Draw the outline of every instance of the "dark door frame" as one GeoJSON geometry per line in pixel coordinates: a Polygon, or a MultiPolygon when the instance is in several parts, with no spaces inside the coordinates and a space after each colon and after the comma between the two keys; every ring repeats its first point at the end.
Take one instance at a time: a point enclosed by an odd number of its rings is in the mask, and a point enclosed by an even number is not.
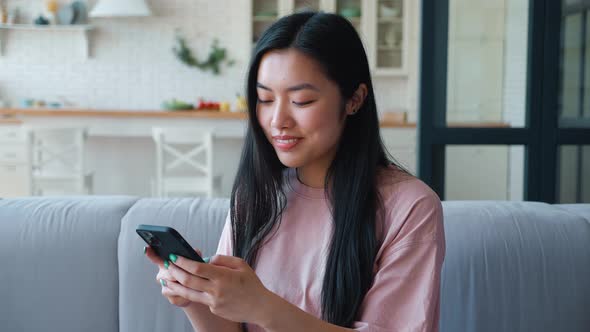
{"type": "Polygon", "coordinates": [[[561,1],[549,0],[530,0],[529,9],[529,23],[526,101],[526,128],[464,128],[446,127],[446,115],[448,28],[449,0],[422,0],[420,79],[418,129],[418,176],[434,189],[440,197],[444,200],[445,184],[445,149],[447,145],[521,145],[525,147],[524,200],[556,203],[557,183],[557,152],[560,145],[583,145],[590,144],[590,129],[578,128],[559,128],[558,100],[560,71],[561,1]]]}

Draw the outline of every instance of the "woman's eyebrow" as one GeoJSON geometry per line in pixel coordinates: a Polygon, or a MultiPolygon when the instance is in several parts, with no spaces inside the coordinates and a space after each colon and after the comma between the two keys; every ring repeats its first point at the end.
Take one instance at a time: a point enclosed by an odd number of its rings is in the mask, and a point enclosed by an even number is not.
{"type": "MultiPolygon", "coordinates": [[[[296,91],[308,89],[313,90],[318,92],[321,90],[320,89],[313,85],[309,83],[303,83],[287,88],[286,90],[287,92],[291,92],[296,91]]],[[[265,86],[259,82],[257,82],[257,88],[259,88],[273,92],[271,88],[265,86]]]]}
{"type": "Polygon", "coordinates": [[[272,92],[273,91],[269,88],[258,82],[257,83],[257,88],[259,88],[270,91],[272,92]]]}
{"type": "Polygon", "coordinates": [[[297,91],[307,89],[309,89],[320,92],[320,89],[311,84],[307,83],[303,83],[303,84],[296,85],[288,88],[287,91],[291,92],[293,91],[297,91]]]}

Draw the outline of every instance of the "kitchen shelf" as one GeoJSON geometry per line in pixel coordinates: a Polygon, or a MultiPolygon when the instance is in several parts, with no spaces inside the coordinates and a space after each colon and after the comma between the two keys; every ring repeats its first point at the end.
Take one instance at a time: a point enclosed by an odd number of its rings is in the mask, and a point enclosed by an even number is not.
{"type": "Polygon", "coordinates": [[[4,47],[5,35],[8,31],[32,31],[39,32],[37,31],[52,32],[79,32],[84,40],[84,44],[83,55],[86,60],[90,55],[89,40],[89,33],[96,28],[92,25],[46,25],[24,24],[0,24],[0,56],[2,56],[4,47]]]}

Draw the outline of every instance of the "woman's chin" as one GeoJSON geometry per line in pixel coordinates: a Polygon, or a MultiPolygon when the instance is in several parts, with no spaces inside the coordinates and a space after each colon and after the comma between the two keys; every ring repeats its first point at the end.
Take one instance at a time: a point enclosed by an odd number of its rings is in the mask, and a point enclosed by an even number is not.
{"type": "Polygon", "coordinates": [[[281,152],[277,152],[277,154],[278,158],[283,165],[289,168],[295,168],[302,167],[303,163],[301,159],[296,156],[282,153],[281,152]]]}

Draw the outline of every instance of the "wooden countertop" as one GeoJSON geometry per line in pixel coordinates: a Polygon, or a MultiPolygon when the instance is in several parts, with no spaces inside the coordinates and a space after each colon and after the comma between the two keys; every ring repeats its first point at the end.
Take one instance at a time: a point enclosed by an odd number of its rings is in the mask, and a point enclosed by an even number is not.
{"type": "MultiPolygon", "coordinates": [[[[208,111],[174,111],[154,110],[148,111],[108,110],[84,109],[59,109],[37,108],[26,109],[22,108],[0,108],[0,116],[15,118],[19,118],[23,116],[39,116],[62,117],[102,117],[125,118],[194,118],[217,119],[225,119],[244,120],[248,118],[247,112],[230,112],[208,111]]],[[[415,128],[417,125],[410,123],[403,123],[391,121],[381,121],[381,127],[388,128],[415,128]]]]}
{"type": "Polygon", "coordinates": [[[188,118],[230,119],[247,119],[247,113],[243,112],[232,112],[204,111],[200,110],[196,111],[165,111],[161,110],[145,111],[108,110],[80,109],[52,109],[42,108],[36,109],[4,108],[0,110],[0,115],[12,117],[25,116],[40,116],[63,117],[114,117],[119,118],[123,117],[142,118],[177,118],[181,117],[188,118]]]}
{"type": "MultiPolygon", "coordinates": [[[[38,116],[61,117],[99,117],[103,118],[107,117],[118,118],[192,118],[215,119],[244,120],[248,118],[247,112],[230,112],[208,111],[199,110],[193,111],[172,111],[156,110],[148,111],[108,110],[84,109],[58,109],[36,108],[32,109],[10,108],[0,108],[0,120],[4,123],[22,123],[21,116],[38,116]]],[[[487,128],[510,128],[510,124],[498,122],[487,122],[485,123],[449,123],[448,127],[487,128]]],[[[385,119],[380,122],[380,127],[385,128],[416,128],[416,124],[412,123],[395,121],[385,119]]]]}

